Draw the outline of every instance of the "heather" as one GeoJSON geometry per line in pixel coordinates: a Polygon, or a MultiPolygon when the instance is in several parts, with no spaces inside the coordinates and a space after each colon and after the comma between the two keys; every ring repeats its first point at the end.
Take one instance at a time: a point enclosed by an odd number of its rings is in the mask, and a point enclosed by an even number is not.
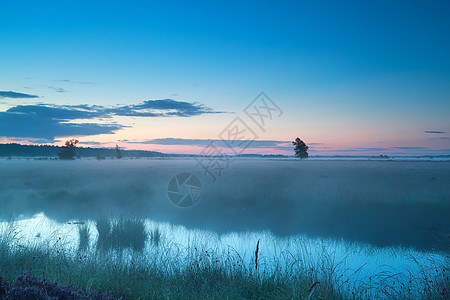
{"type": "Polygon", "coordinates": [[[95,290],[87,291],[81,288],[77,289],[71,285],[64,286],[59,284],[55,281],[52,281],[45,278],[39,279],[35,276],[28,274],[20,274],[15,279],[13,284],[11,284],[0,276],[0,297],[3,299],[34,299],[38,300],[59,299],[93,299],[104,300],[123,299],[121,298],[117,298],[108,293],[101,293],[95,290]]]}

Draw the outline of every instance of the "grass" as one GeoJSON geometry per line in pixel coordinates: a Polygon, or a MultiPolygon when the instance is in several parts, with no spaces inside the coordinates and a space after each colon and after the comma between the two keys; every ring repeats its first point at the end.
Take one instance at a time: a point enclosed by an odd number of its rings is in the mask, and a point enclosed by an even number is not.
{"type": "Polygon", "coordinates": [[[375,280],[361,284],[359,288],[352,288],[340,279],[340,263],[334,261],[333,254],[324,250],[319,263],[313,265],[306,263],[305,253],[284,253],[290,260],[281,259],[273,263],[278,266],[272,270],[266,269],[261,252],[264,248],[262,244],[256,244],[253,258],[247,262],[231,249],[225,252],[214,249],[190,246],[186,249],[182,249],[166,240],[158,229],[152,231],[148,240],[152,245],[150,253],[145,255],[140,247],[143,237],[141,221],[122,219],[114,221],[99,218],[96,224],[99,241],[103,239],[103,244],[111,243],[107,248],[89,247],[90,229],[84,225],[79,227],[80,238],[85,236],[87,241],[81,241],[83,252],[69,250],[63,239],[55,235],[53,239],[35,243],[21,244],[17,230],[12,223],[0,231],[0,276],[13,283],[19,274],[25,273],[55,281],[62,285],[71,285],[75,287],[112,293],[115,297],[124,297],[128,299],[307,299],[371,299],[375,298],[404,299],[447,299],[450,283],[448,275],[448,262],[444,265],[435,264],[436,273],[432,278],[424,268],[422,274],[406,273],[411,283],[401,286],[398,279],[403,275],[394,273],[380,273],[375,280]],[[128,238],[130,233],[139,233],[137,238],[128,238]],[[136,241],[139,246],[136,250],[132,241],[136,241]],[[123,251],[126,244],[128,251],[123,251]]]}
{"type": "Polygon", "coordinates": [[[79,236],[79,243],[78,250],[81,251],[85,251],[89,248],[90,234],[90,230],[88,225],[86,224],[79,224],[78,228],[79,236]]]}
{"type": "MultiPolygon", "coordinates": [[[[133,249],[135,251],[143,251],[148,236],[145,229],[144,221],[141,219],[125,219],[123,218],[113,221],[103,218],[97,219],[96,225],[98,233],[97,248],[103,250],[112,249],[112,248],[121,250],[129,248],[133,249]]],[[[81,234],[80,239],[81,241],[81,234]]]]}
{"type": "Polygon", "coordinates": [[[158,246],[161,240],[162,235],[160,230],[158,229],[160,228],[156,228],[152,230],[150,234],[150,240],[153,245],[158,246]]]}
{"type": "MultiPolygon", "coordinates": [[[[0,275],[7,280],[14,281],[17,275],[25,272],[40,277],[45,277],[64,285],[72,284],[76,287],[83,287],[87,290],[93,289],[110,292],[117,297],[123,296],[129,299],[179,299],[218,298],[255,299],[276,298],[280,299],[293,298],[306,298],[309,294],[308,289],[315,280],[298,272],[285,276],[276,271],[269,276],[263,276],[255,271],[254,263],[246,264],[236,253],[214,253],[214,251],[191,248],[188,257],[179,257],[169,262],[168,252],[178,252],[175,246],[161,243],[161,233],[158,229],[152,233],[155,250],[152,256],[144,256],[142,252],[131,250],[132,255],[128,256],[123,252],[111,248],[100,251],[95,247],[82,253],[68,250],[60,239],[21,246],[14,228],[10,227],[0,235],[0,275]]],[[[97,228],[103,229],[110,228],[109,234],[113,232],[114,224],[120,227],[128,223],[124,220],[119,222],[97,222],[97,228]]],[[[339,299],[337,291],[321,289],[320,293],[328,298],[339,299]]],[[[79,233],[83,234],[87,232],[84,227],[79,227],[79,233]]]]}

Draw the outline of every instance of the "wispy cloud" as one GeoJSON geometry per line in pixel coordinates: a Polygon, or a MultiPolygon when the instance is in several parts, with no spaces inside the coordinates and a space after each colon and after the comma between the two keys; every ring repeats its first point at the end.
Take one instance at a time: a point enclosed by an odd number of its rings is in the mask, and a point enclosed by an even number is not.
{"type": "Polygon", "coordinates": [[[444,134],[447,132],[439,131],[432,130],[423,131],[426,133],[433,134],[444,134]]]}
{"type": "Polygon", "coordinates": [[[426,150],[429,148],[421,147],[391,147],[392,149],[407,150],[426,150]]]}
{"type": "MultiPolygon", "coordinates": [[[[194,139],[172,138],[161,138],[157,139],[146,140],[136,141],[124,141],[131,144],[150,144],[154,145],[175,146],[189,146],[206,147],[212,143],[216,147],[227,148],[231,147],[226,143],[228,142],[218,139],[194,139]]],[[[255,140],[250,143],[249,148],[267,149],[282,150],[292,150],[293,148],[289,141],[263,140],[255,140]]]]}
{"type": "Polygon", "coordinates": [[[373,148],[369,147],[359,147],[361,148],[357,148],[353,150],[360,151],[390,151],[393,149],[386,148],[382,147],[384,148],[371,147],[373,148]]]}
{"type": "Polygon", "coordinates": [[[93,141],[83,141],[85,142],[81,141],[83,142],[79,142],[79,144],[88,145],[94,145],[98,146],[106,144],[105,143],[93,141]]]}
{"type": "Polygon", "coordinates": [[[400,156],[423,155],[447,155],[450,153],[450,149],[430,149],[422,147],[389,147],[385,148],[364,148],[342,149],[329,149],[325,152],[334,155],[336,154],[341,155],[362,155],[360,156],[372,155],[387,154],[390,156],[400,156]]]}
{"type": "Polygon", "coordinates": [[[58,93],[64,93],[67,91],[63,88],[50,86],[48,88],[53,90],[58,93]]]}
{"type": "Polygon", "coordinates": [[[428,140],[434,141],[438,140],[436,141],[443,140],[450,140],[450,137],[446,136],[442,137],[443,136],[436,136],[428,138],[428,140]]]}
{"type": "Polygon", "coordinates": [[[199,103],[195,102],[191,103],[191,102],[178,101],[171,99],[165,99],[161,100],[147,100],[140,104],[124,106],[109,109],[105,109],[106,112],[120,116],[163,117],[173,116],[188,117],[204,114],[221,113],[213,110],[199,103]]]}
{"type": "Polygon", "coordinates": [[[80,84],[96,84],[95,82],[81,81],[75,81],[67,79],[60,79],[56,80],[53,81],[57,82],[69,83],[80,84]]]}
{"type": "Polygon", "coordinates": [[[10,91],[0,91],[0,98],[38,98],[40,97],[36,95],[24,94],[26,93],[21,93],[10,91]]]}
{"type": "MultiPolygon", "coordinates": [[[[354,152],[358,153],[375,152],[383,151],[384,152],[391,152],[394,150],[391,148],[375,148],[367,147],[369,148],[362,147],[358,147],[360,148],[342,149],[331,149],[332,152],[341,153],[350,152],[348,153],[354,152]]],[[[366,155],[365,153],[364,155],[366,155]]]]}
{"type": "Polygon", "coordinates": [[[32,142],[30,143],[42,144],[51,143],[55,141],[52,139],[48,139],[30,138],[23,138],[13,137],[9,137],[8,140],[12,142],[23,143],[32,142]]]}
{"type": "Polygon", "coordinates": [[[77,106],[57,106],[55,105],[51,106],[40,104],[35,105],[18,105],[14,107],[9,108],[5,113],[9,114],[13,114],[41,118],[45,119],[50,118],[58,120],[64,120],[64,121],[76,119],[88,119],[101,116],[101,114],[95,111],[89,110],[84,110],[77,106]]]}

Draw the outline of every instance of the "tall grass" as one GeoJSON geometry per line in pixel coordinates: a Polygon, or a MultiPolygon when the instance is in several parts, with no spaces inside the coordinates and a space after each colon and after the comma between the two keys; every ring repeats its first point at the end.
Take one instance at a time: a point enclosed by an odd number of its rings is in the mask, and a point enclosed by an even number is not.
{"type": "MultiPolygon", "coordinates": [[[[12,224],[0,230],[0,277],[13,282],[18,274],[26,273],[42,278],[54,280],[63,285],[71,285],[88,290],[110,292],[117,297],[125,297],[129,299],[204,299],[209,298],[228,299],[372,299],[376,298],[395,299],[447,299],[450,283],[448,275],[449,260],[444,264],[435,263],[433,272],[422,268],[419,275],[407,270],[403,273],[387,272],[382,273],[356,287],[348,284],[349,278],[342,278],[341,262],[336,262],[333,253],[324,248],[319,263],[308,262],[307,251],[296,253],[281,253],[278,261],[271,262],[276,268],[267,268],[264,254],[264,243],[255,243],[255,256],[247,261],[231,248],[226,251],[193,245],[182,248],[161,237],[161,232],[157,229],[151,232],[149,241],[154,245],[157,238],[157,247],[150,247],[149,253],[133,249],[127,234],[141,228],[135,221],[131,222],[122,219],[117,221],[105,220],[98,220],[96,227],[99,232],[98,239],[104,238],[111,245],[104,251],[98,251],[98,245],[89,249],[89,242],[83,252],[68,249],[63,240],[56,235],[49,240],[25,243],[17,238],[17,229],[12,224]],[[129,256],[123,255],[123,245],[130,246],[129,256]],[[400,279],[406,275],[410,283],[400,279]],[[125,238],[120,243],[118,237],[125,238]]],[[[89,227],[79,226],[79,235],[90,232],[89,227]]]]}
{"type": "Polygon", "coordinates": [[[154,228],[150,233],[150,239],[151,243],[155,246],[159,246],[160,242],[161,242],[162,234],[159,228],[154,228]]]}
{"type": "Polygon", "coordinates": [[[78,250],[81,251],[85,251],[89,248],[90,236],[90,230],[88,225],[86,224],[79,224],[78,227],[79,239],[79,243],[78,250]]]}
{"type": "Polygon", "coordinates": [[[98,233],[97,248],[101,250],[105,250],[113,248],[116,249],[125,249],[130,248],[135,251],[143,251],[148,235],[146,231],[144,221],[141,219],[126,219],[122,218],[117,220],[110,220],[103,218],[97,219],[96,225],[98,233]]]}
{"type": "MultiPolygon", "coordinates": [[[[168,253],[182,253],[181,249],[169,243],[163,243],[158,229],[153,232],[153,243],[158,243],[158,247],[148,257],[139,251],[131,250],[132,256],[127,260],[113,247],[103,251],[97,251],[96,246],[83,252],[73,251],[64,247],[64,242],[58,238],[37,243],[28,243],[24,246],[16,236],[15,228],[11,227],[3,230],[0,234],[0,276],[13,283],[18,274],[27,273],[41,278],[45,277],[64,285],[71,284],[76,287],[83,287],[88,291],[92,289],[109,292],[118,297],[122,296],[131,299],[169,299],[227,298],[237,299],[241,298],[254,299],[276,298],[280,299],[293,298],[303,298],[309,295],[308,289],[313,280],[299,271],[286,276],[277,270],[268,276],[258,276],[252,262],[246,263],[234,252],[221,253],[193,247],[188,249],[188,255],[169,258],[168,253]]],[[[122,227],[130,222],[97,222],[97,228],[106,229],[110,223],[110,235],[116,229],[119,234],[122,227]]],[[[342,298],[336,290],[322,290],[318,293],[334,299],[342,298]]],[[[84,227],[79,227],[79,233],[83,234],[87,232],[84,227]]]]}

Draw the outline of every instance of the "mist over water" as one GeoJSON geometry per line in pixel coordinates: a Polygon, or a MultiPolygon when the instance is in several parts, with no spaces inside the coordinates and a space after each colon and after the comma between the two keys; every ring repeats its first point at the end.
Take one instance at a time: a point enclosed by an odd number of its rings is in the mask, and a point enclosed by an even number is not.
{"type": "Polygon", "coordinates": [[[0,214],[4,217],[18,216],[28,218],[42,211],[47,217],[60,223],[64,223],[70,220],[95,220],[101,216],[139,217],[219,234],[242,233],[250,231],[267,231],[278,237],[287,237],[300,234],[313,238],[328,238],[369,244],[383,247],[390,246],[411,248],[427,251],[450,251],[447,243],[450,225],[450,191],[447,186],[450,181],[450,162],[330,161],[237,160],[214,182],[198,168],[195,160],[183,159],[159,160],[138,159],[140,160],[104,161],[89,160],[63,161],[0,160],[0,214]],[[203,187],[201,198],[194,206],[182,209],[173,205],[167,198],[167,186],[172,177],[183,172],[188,172],[198,177],[203,187]]]}

